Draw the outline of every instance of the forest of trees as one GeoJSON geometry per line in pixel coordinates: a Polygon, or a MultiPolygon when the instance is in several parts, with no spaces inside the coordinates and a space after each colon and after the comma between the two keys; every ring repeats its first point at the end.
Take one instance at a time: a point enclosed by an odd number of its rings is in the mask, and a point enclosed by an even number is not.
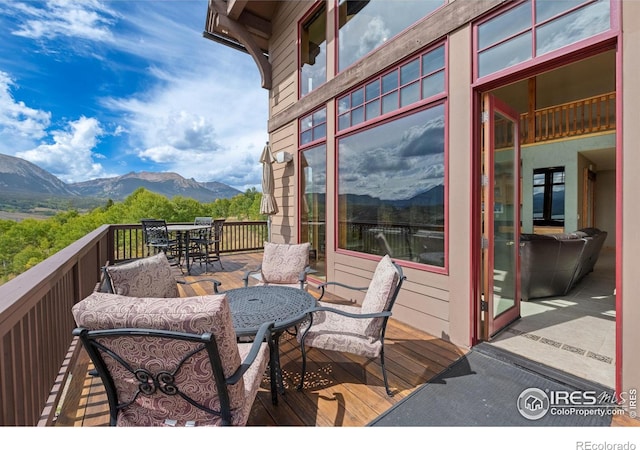
{"type": "Polygon", "coordinates": [[[265,220],[264,216],[259,213],[262,194],[253,188],[230,199],[218,199],[210,203],[201,203],[193,199],[182,197],[175,197],[171,199],[140,187],[122,202],[114,202],[110,200],[103,206],[82,214],[73,210],[64,212],[47,219],[26,219],[18,222],[9,220],[0,220],[0,284],[4,283],[30,268],[104,224],[126,224],[139,223],[141,218],[162,218],[169,222],[192,222],[196,216],[207,216],[239,220],[265,220]]]}

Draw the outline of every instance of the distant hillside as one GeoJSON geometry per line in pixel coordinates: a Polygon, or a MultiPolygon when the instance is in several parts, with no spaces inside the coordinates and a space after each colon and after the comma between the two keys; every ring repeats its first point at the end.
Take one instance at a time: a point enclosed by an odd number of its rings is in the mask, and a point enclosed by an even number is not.
{"type": "Polygon", "coordinates": [[[175,173],[157,173],[151,172],[129,173],[118,177],[99,179],[76,183],[67,184],[36,165],[21,158],[0,154],[0,211],[27,211],[37,207],[43,207],[55,210],[74,208],[90,208],[100,205],[107,199],[122,201],[140,187],[171,199],[176,196],[188,197],[204,203],[210,203],[219,198],[232,198],[242,192],[225,184],[213,181],[205,182],[198,182],[192,179],[186,179],[175,173]]]}
{"type": "Polygon", "coordinates": [[[27,194],[32,194],[38,198],[44,195],[58,197],[73,197],[79,195],[66,184],[50,173],[42,169],[36,165],[25,160],[16,157],[0,154],[0,192],[5,195],[18,194],[24,196],[27,194]]]}
{"type": "Polygon", "coordinates": [[[116,201],[123,200],[137,189],[141,187],[153,192],[172,198],[178,195],[191,198],[204,203],[212,202],[219,198],[230,198],[242,192],[222,183],[216,182],[201,183],[191,179],[186,179],[176,173],[132,172],[124,175],[112,178],[96,179],[78,183],[73,183],[68,186],[82,196],[102,198],[109,198],[116,201]]]}

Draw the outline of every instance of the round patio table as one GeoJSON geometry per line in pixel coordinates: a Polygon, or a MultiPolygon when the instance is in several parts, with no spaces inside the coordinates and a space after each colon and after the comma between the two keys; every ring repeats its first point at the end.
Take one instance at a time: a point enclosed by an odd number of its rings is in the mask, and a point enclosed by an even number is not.
{"type": "Polygon", "coordinates": [[[237,338],[254,336],[264,322],[275,322],[269,341],[270,353],[270,370],[272,401],[276,405],[278,391],[284,395],[279,355],[279,339],[283,332],[303,321],[308,315],[308,310],[316,305],[316,299],[304,289],[284,286],[264,285],[266,286],[252,286],[234,289],[225,292],[230,307],[237,338]]]}

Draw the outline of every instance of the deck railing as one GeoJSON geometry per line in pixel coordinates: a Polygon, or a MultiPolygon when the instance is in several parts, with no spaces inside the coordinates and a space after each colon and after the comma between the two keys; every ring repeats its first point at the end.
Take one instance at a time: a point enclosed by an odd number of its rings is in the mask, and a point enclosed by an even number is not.
{"type": "MultiPolygon", "coordinates": [[[[127,225],[103,225],[29,270],[0,286],[0,426],[48,426],[55,420],[56,409],[68,377],[67,369],[72,367],[80,347],[73,341],[71,333],[75,325],[71,312],[73,305],[90,294],[99,280],[101,267],[108,261],[113,262],[141,257],[144,253],[140,224],[127,225]]],[[[222,238],[222,248],[224,252],[241,251],[254,251],[262,248],[267,235],[267,222],[227,222],[222,238]]]]}

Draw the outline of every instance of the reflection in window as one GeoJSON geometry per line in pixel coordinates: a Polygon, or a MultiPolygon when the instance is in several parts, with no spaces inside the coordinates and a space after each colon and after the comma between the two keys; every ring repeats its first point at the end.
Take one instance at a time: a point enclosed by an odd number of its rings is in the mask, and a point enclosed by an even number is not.
{"type": "Polygon", "coordinates": [[[533,217],[534,225],[543,226],[563,226],[565,215],[565,171],[564,167],[554,167],[534,170],[533,179],[533,217]]]}
{"type": "Polygon", "coordinates": [[[324,3],[309,19],[302,24],[301,29],[300,58],[300,90],[301,96],[306,95],[326,81],[326,12],[324,3]]]}
{"type": "Polygon", "coordinates": [[[485,76],[510,67],[533,58],[575,43],[610,29],[611,9],[610,0],[567,0],[559,1],[537,0],[528,0],[481,24],[477,28],[478,50],[477,69],[478,77],[485,76]]]}
{"type": "Polygon", "coordinates": [[[339,139],[338,146],[338,246],[342,249],[380,255],[390,253],[393,258],[444,267],[445,189],[445,110],[443,103],[339,139]]]}
{"type": "Polygon", "coordinates": [[[311,242],[310,261],[313,277],[324,279],[326,275],[326,192],[326,145],[323,144],[300,152],[301,195],[300,216],[300,242],[311,242]]]}
{"type": "Polygon", "coordinates": [[[341,71],[397,35],[421,18],[425,17],[443,4],[445,0],[404,0],[400,1],[378,0],[340,0],[338,9],[339,19],[338,27],[339,53],[338,70],[341,71]]]}
{"type": "Polygon", "coordinates": [[[370,81],[364,86],[338,99],[338,130],[344,130],[348,128],[376,118],[381,115],[389,113],[401,108],[437,95],[445,95],[445,45],[443,44],[405,63],[400,67],[370,81]]]}
{"type": "Polygon", "coordinates": [[[326,108],[322,108],[300,119],[299,125],[300,129],[300,145],[305,145],[317,140],[322,139],[326,137],[326,108]]]}

